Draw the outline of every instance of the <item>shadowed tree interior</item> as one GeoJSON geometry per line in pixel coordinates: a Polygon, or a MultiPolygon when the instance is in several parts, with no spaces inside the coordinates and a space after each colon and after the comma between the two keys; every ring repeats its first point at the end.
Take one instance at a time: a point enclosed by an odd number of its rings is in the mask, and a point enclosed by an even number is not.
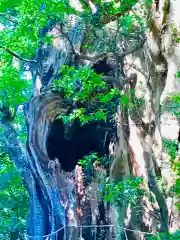
{"type": "MultiPolygon", "coordinates": [[[[93,152],[98,152],[99,157],[103,157],[107,154],[109,154],[109,145],[111,140],[112,134],[111,134],[113,126],[109,123],[104,121],[92,121],[86,124],[82,125],[79,120],[74,120],[70,127],[67,134],[66,129],[69,127],[64,124],[62,119],[56,119],[52,124],[48,135],[46,144],[47,150],[48,155],[51,160],[57,158],[61,164],[62,169],[67,172],[71,172],[75,167],[80,159],[81,159],[86,155],[88,155],[93,152]]],[[[111,75],[113,70],[113,66],[107,63],[106,59],[99,61],[92,66],[92,69],[98,74],[103,74],[104,76],[111,75]]],[[[72,106],[71,112],[73,108],[72,106]]],[[[87,109],[88,112],[88,106],[87,109]]]]}
{"type": "Polygon", "coordinates": [[[107,124],[103,121],[95,121],[81,126],[79,122],[76,122],[73,131],[71,134],[71,139],[69,140],[65,139],[64,134],[64,125],[62,120],[58,119],[53,122],[53,123],[48,136],[46,146],[47,144],[47,150],[49,158],[52,160],[55,158],[58,158],[61,164],[62,169],[67,172],[73,171],[77,164],[78,160],[82,159],[86,155],[88,155],[93,152],[97,152],[100,158],[109,153],[110,134],[107,129],[107,124]]]}

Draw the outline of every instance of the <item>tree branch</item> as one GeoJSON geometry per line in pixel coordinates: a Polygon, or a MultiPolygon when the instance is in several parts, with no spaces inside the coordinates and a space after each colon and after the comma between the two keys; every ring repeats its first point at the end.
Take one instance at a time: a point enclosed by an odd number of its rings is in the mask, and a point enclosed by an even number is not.
{"type": "Polygon", "coordinates": [[[129,76],[130,77],[125,78],[121,77],[120,79],[114,78],[116,77],[106,76],[102,76],[101,79],[105,81],[108,84],[113,84],[114,87],[119,89],[122,90],[125,84],[129,83],[130,84],[132,88],[136,85],[137,79],[137,74],[134,73],[129,76]]]}
{"type": "Polygon", "coordinates": [[[142,38],[142,39],[139,44],[138,44],[127,50],[122,53],[119,57],[120,58],[124,57],[138,50],[143,47],[144,44],[146,40],[146,37],[142,38]]]}
{"type": "MultiPolygon", "coordinates": [[[[73,53],[78,57],[81,59],[83,59],[93,62],[101,58],[109,57],[108,56],[109,54],[113,55],[113,53],[112,52],[102,53],[95,56],[90,56],[84,55],[80,53],[76,53],[78,52],[74,50],[74,47],[73,49],[73,53]]],[[[137,45],[128,50],[123,52],[123,53],[118,56],[117,55],[118,59],[121,59],[130,54],[138,50],[143,47],[144,44],[146,40],[146,38],[142,39],[140,43],[137,45]]]]}
{"type": "Polygon", "coordinates": [[[105,58],[106,57],[108,53],[103,53],[93,56],[88,56],[83,54],[77,53],[76,54],[76,55],[78,58],[87,60],[93,62],[101,58],[105,58]]]}
{"type": "Polygon", "coordinates": [[[76,54],[74,55],[76,56],[80,59],[88,60],[92,62],[93,62],[102,57],[108,56],[107,55],[107,53],[103,53],[92,57],[93,56],[89,56],[81,54],[75,50],[75,49],[72,42],[69,37],[68,34],[66,34],[63,30],[63,26],[61,23],[61,29],[59,29],[56,25],[56,27],[68,41],[70,43],[72,51],[72,54],[76,54]]]}
{"type": "Polygon", "coordinates": [[[61,29],[59,29],[56,25],[56,27],[66,39],[67,39],[71,46],[72,52],[72,54],[76,54],[74,55],[76,56],[80,59],[88,60],[89,61],[93,62],[101,58],[107,57],[108,53],[102,53],[95,56],[88,56],[80,53],[76,51],[74,47],[72,42],[69,37],[68,34],[66,34],[63,30],[63,24],[61,24],[61,29]]]}
{"type": "Polygon", "coordinates": [[[145,72],[139,67],[134,64],[132,64],[131,67],[133,68],[144,76],[146,77],[144,78],[148,78],[148,74],[145,72]]]}
{"type": "Polygon", "coordinates": [[[37,61],[35,60],[27,59],[20,56],[6,47],[5,47],[1,45],[0,44],[0,48],[4,50],[15,57],[23,61],[28,62],[32,62],[37,63],[37,61]]]}
{"type": "Polygon", "coordinates": [[[74,48],[73,44],[68,35],[69,34],[66,34],[63,30],[63,25],[61,22],[60,27],[60,28],[56,26],[55,27],[68,41],[70,43],[73,53],[76,54],[76,52],[74,48]]]}

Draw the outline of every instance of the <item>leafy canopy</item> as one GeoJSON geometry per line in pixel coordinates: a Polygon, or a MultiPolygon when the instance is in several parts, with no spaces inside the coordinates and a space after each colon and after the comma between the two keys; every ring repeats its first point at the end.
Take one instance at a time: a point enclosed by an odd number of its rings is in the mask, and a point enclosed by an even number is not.
{"type": "Polygon", "coordinates": [[[80,104],[85,107],[75,108],[72,113],[68,116],[58,116],[64,119],[65,122],[71,121],[76,118],[79,118],[82,124],[86,123],[92,120],[106,120],[108,115],[108,111],[111,107],[112,113],[115,108],[115,103],[113,102],[113,98],[120,99],[120,90],[112,88],[108,88],[107,84],[101,79],[102,74],[97,74],[89,67],[82,67],[77,70],[73,67],[66,66],[62,66],[59,73],[63,74],[59,80],[54,81],[54,85],[55,89],[59,90],[63,89],[66,99],[72,101],[76,104],[80,104]],[[91,110],[93,111],[87,111],[87,105],[91,110]],[[99,93],[104,89],[106,91],[103,93],[99,93]],[[108,108],[107,105],[111,105],[108,108]]]}
{"type": "Polygon", "coordinates": [[[26,59],[34,57],[39,46],[43,43],[51,43],[51,36],[44,35],[41,29],[49,27],[52,21],[56,22],[61,20],[65,14],[75,13],[75,10],[69,6],[68,1],[46,0],[16,0],[18,1],[10,0],[2,0],[0,3],[0,20],[2,28],[0,32],[0,74],[1,78],[0,85],[0,99],[2,103],[7,104],[7,98],[8,100],[8,105],[14,107],[18,104],[25,102],[29,99],[30,95],[26,90],[32,88],[32,82],[26,80],[23,73],[26,68],[26,64],[21,62],[18,68],[12,64],[14,59],[13,55],[5,49],[7,49],[21,57],[26,59]]]}

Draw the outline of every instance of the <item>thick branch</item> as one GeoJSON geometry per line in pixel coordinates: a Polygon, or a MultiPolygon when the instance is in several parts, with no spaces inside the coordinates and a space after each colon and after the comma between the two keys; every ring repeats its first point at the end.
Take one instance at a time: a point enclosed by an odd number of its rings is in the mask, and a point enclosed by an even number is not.
{"type": "Polygon", "coordinates": [[[23,61],[28,62],[32,62],[37,63],[37,61],[35,60],[27,59],[20,56],[6,47],[5,47],[1,45],[0,44],[0,48],[4,50],[15,57],[23,61]]]}
{"type": "Polygon", "coordinates": [[[132,89],[134,85],[135,87],[137,80],[137,75],[134,73],[132,74],[127,78],[120,77],[122,78],[118,79],[114,77],[108,76],[104,76],[100,78],[109,84],[113,84],[114,87],[119,89],[122,90],[125,84],[129,83],[132,87],[132,89]]]}
{"type": "MultiPolygon", "coordinates": [[[[74,49],[73,47],[73,53],[75,53],[75,54],[79,59],[83,59],[93,62],[101,58],[104,58],[109,56],[110,54],[113,55],[113,53],[112,52],[102,53],[95,56],[89,56],[79,53],[77,53],[74,49]]],[[[118,56],[116,56],[120,59],[121,59],[126,56],[138,50],[143,47],[144,44],[146,40],[145,36],[144,38],[141,39],[140,43],[134,46],[126,51],[125,51],[121,54],[118,56]]],[[[135,39],[135,36],[134,37],[135,39]]]]}

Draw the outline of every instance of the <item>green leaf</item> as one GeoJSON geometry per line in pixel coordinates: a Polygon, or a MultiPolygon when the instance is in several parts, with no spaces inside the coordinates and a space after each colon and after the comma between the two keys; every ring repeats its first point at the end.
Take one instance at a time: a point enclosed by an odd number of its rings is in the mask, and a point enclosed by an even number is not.
{"type": "Polygon", "coordinates": [[[111,201],[113,197],[111,196],[113,195],[105,195],[104,197],[104,201],[111,201]]]}
{"type": "Polygon", "coordinates": [[[128,105],[129,101],[129,97],[125,95],[123,97],[122,95],[121,101],[123,104],[128,105]]]}
{"type": "Polygon", "coordinates": [[[95,114],[95,118],[101,120],[105,120],[106,118],[106,114],[102,111],[97,111],[95,114]]]}
{"type": "Polygon", "coordinates": [[[180,77],[180,71],[178,71],[177,76],[179,79],[180,77]]]}

